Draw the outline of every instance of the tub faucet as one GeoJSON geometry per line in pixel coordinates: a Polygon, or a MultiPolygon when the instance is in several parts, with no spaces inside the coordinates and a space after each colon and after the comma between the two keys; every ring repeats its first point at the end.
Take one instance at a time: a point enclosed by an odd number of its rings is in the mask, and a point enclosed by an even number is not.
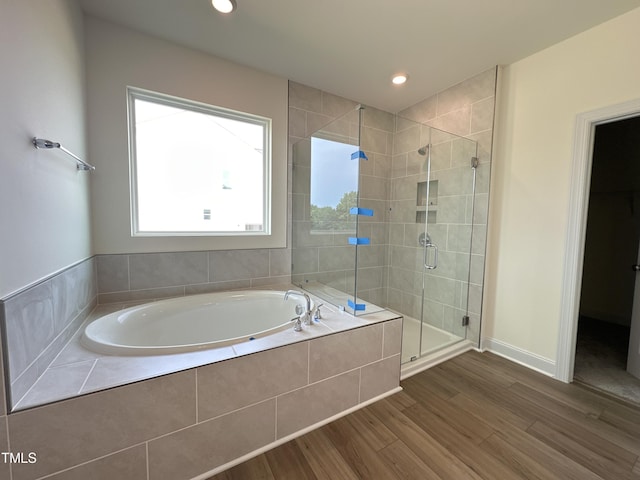
{"type": "Polygon", "coordinates": [[[312,319],[312,313],[311,300],[309,296],[305,293],[299,291],[293,290],[289,290],[284,294],[284,299],[287,300],[290,295],[294,295],[303,296],[306,302],[306,308],[302,315],[304,325],[312,325],[311,317],[312,319]]]}

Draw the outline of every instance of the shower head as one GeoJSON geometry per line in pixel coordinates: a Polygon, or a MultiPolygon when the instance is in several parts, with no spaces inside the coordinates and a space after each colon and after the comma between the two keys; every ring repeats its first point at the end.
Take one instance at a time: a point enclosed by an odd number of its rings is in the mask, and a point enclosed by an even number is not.
{"type": "Polygon", "coordinates": [[[418,154],[422,156],[426,156],[427,153],[429,148],[429,144],[426,145],[418,149],[418,154]]]}

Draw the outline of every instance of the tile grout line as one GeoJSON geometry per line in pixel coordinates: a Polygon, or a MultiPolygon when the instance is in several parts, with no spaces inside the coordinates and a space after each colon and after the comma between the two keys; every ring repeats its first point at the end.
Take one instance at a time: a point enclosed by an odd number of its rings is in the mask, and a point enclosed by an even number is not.
{"type": "Polygon", "coordinates": [[[310,386],[310,378],[311,358],[311,351],[310,353],[311,347],[311,340],[308,341],[307,350],[307,379],[306,386],[310,386]]]}
{"type": "MultiPolygon", "coordinates": [[[[218,419],[230,414],[235,413],[271,400],[277,400],[277,398],[324,382],[341,376],[350,373],[361,370],[362,368],[382,360],[375,360],[377,361],[367,363],[334,375],[319,380],[312,383],[308,383],[305,385],[280,393],[268,398],[257,401],[215,416],[210,418],[205,419],[199,422],[200,424],[208,422],[213,420],[218,419]]],[[[160,438],[191,427],[194,425],[189,425],[173,432],[169,432],[154,438],[160,438]]],[[[393,356],[398,356],[401,354],[397,354],[393,356]]]]}
{"type": "Polygon", "coordinates": [[[147,440],[146,439],[147,444],[155,441],[172,435],[210,422],[221,418],[231,414],[237,413],[241,411],[270,401],[275,400],[276,396],[268,398],[224,413],[213,417],[202,420],[199,424],[192,424],[184,426],[172,431],[161,434],[147,440]]]}
{"type": "Polygon", "coordinates": [[[195,368],[194,376],[195,378],[195,425],[199,424],[199,407],[198,402],[199,398],[198,387],[198,372],[199,368],[195,368]]]}
{"type": "MultiPolygon", "coordinates": [[[[143,441],[135,444],[97,457],[69,467],[38,477],[34,480],[45,480],[56,476],[62,473],[68,472],[80,467],[88,465],[94,462],[102,460],[114,455],[118,454],[137,447],[148,444],[148,441],[143,441]]],[[[148,464],[148,457],[147,462],[148,464]]]]}
{"type": "Polygon", "coordinates": [[[149,441],[146,441],[145,444],[145,452],[146,468],[146,472],[147,480],[150,480],[150,476],[149,459],[149,441]]]}
{"type": "Polygon", "coordinates": [[[127,277],[128,287],[127,291],[129,292],[131,292],[133,291],[131,287],[131,268],[130,255],[128,255],[126,256],[127,260],[127,277]]]}
{"type": "Polygon", "coordinates": [[[96,358],[92,367],[88,373],[85,379],[78,392],[79,396],[84,388],[85,388],[86,384],[87,383],[90,376],[94,370],[98,362],[99,358],[96,358]]]}
{"type": "Polygon", "coordinates": [[[278,398],[277,394],[274,398],[275,407],[274,414],[274,439],[277,440],[278,438],[278,398]]]}

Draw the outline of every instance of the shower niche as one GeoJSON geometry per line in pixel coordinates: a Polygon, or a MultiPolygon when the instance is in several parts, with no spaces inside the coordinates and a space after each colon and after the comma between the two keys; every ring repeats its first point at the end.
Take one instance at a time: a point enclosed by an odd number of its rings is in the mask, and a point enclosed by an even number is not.
{"type": "MultiPolygon", "coordinates": [[[[476,214],[478,164],[470,160],[478,155],[477,142],[373,108],[360,106],[293,145],[292,220],[292,282],[352,315],[368,314],[384,309],[403,314],[403,363],[408,363],[456,345],[478,346],[486,226],[477,222],[487,220],[476,214]],[[331,148],[318,147],[328,141],[331,148]]],[[[489,196],[482,190],[482,202],[489,196]]],[[[482,188],[488,190],[488,184],[482,181],[482,188]]]]}
{"type": "Polygon", "coordinates": [[[423,224],[428,221],[434,223],[437,221],[438,189],[438,180],[427,181],[418,182],[417,187],[416,214],[416,223],[423,224]]]}

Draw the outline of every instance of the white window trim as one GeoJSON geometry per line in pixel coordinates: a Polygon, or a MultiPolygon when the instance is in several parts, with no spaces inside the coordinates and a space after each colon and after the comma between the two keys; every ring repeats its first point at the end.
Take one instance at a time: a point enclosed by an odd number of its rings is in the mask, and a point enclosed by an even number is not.
{"type": "Polygon", "coordinates": [[[271,236],[272,232],[272,155],[272,119],[265,117],[217,106],[134,87],[127,86],[127,113],[129,146],[129,165],[131,237],[260,237],[271,236]],[[138,227],[136,154],[135,119],[135,112],[134,103],[136,99],[149,101],[160,104],[208,114],[212,114],[222,117],[252,123],[263,126],[264,130],[263,175],[263,231],[257,231],[146,231],[140,231],[138,227]]]}

